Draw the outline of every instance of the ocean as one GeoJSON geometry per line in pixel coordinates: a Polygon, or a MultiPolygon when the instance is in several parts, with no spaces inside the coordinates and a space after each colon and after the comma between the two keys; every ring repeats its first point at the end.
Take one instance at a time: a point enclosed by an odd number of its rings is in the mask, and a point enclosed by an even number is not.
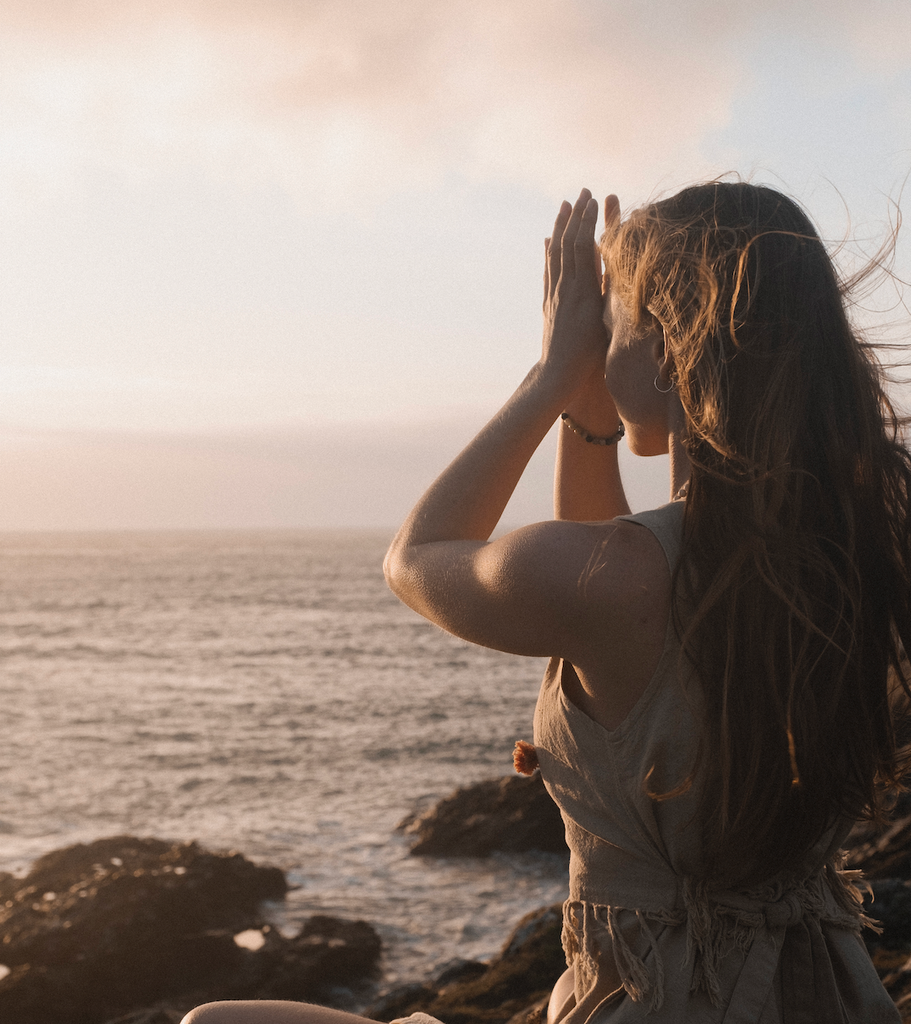
{"type": "Polygon", "coordinates": [[[209,848],[237,850],[259,862],[279,865],[297,888],[273,912],[276,925],[290,933],[314,912],[364,919],[375,925],[384,940],[384,987],[423,978],[454,957],[486,959],[496,952],[521,914],[566,897],[566,862],[557,856],[531,853],[474,860],[412,858],[395,826],[405,815],[466,784],[510,773],[514,739],[531,739],[532,715],[544,662],[487,651],[446,635],[401,605],[385,586],[380,565],[389,535],[373,531],[212,532],[0,534],[0,702],[0,870],[22,872],[35,857],[57,847],[122,833],[198,842],[209,848]]]}

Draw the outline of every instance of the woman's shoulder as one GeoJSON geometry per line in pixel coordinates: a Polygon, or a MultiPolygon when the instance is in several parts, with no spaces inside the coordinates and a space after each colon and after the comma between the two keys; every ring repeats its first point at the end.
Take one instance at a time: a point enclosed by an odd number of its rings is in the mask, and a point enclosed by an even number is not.
{"type": "Polygon", "coordinates": [[[685,501],[677,500],[654,509],[627,516],[621,517],[623,521],[645,529],[654,536],[660,545],[670,568],[674,568],[678,560],[682,541],[683,522],[686,505],[685,501]]]}
{"type": "Polygon", "coordinates": [[[642,582],[642,575],[652,563],[657,571],[667,570],[667,549],[679,546],[682,524],[680,502],[652,510],[597,522],[579,522],[560,520],[539,523],[516,532],[515,537],[524,536],[545,564],[549,562],[588,587],[597,582],[612,583],[611,589],[618,587],[622,590],[642,582]]]}
{"type": "Polygon", "coordinates": [[[574,605],[579,635],[589,638],[599,637],[605,644],[614,644],[618,635],[637,630],[638,624],[666,614],[674,552],[679,546],[681,516],[679,508],[665,508],[596,523],[553,522],[541,525],[538,550],[551,562],[555,576],[561,577],[563,596],[574,605]]]}

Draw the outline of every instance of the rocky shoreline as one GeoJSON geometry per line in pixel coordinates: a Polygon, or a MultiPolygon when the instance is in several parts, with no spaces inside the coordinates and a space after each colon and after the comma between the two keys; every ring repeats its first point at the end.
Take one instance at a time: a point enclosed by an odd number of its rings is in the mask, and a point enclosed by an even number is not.
{"type": "MultiPolygon", "coordinates": [[[[28,1024],[176,1024],[189,1007],[214,998],[279,998],[347,1006],[354,992],[367,993],[379,980],[381,941],[370,923],[319,916],[309,918],[296,936],[287,939],[268,923],[267,903],[283,899],[289,887],[280,869],[255,865],[238,853],[212,853],[190,843],[121,836],[55,851],[37,860],[26,878],[0,874],[0,962],[8,971],[0,980],[0,1020],[28,1024]]],[[[531,1024],[538,1021],[548,993],[565,966],[560,943],[561,907],[552,905],[524,917],[491,962],[454,961],[435,975],[381,995],[365,1012],[384,1022],[420,1009],[453,1024],[531,1024]]],[[[398,826],[412,839],[415,856],[486,856],[496,850],[565,850],[561,821],[540,780],[510,777],[465,788],[398,826]]],[[[865,935],[875,965],[907,1022],[911,1018],[911,800],[901,800],[886,831],[859,826],[851,837],[849,864],[865,871],[873,890],[872,915],[883,923],[883,933],[865,935]]]]}

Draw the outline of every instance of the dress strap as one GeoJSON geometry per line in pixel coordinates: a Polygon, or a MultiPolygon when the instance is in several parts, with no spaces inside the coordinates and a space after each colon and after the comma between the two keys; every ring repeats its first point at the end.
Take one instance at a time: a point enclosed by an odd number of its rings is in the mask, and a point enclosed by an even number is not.
{"type": "Polygon", "coordinates": [[[618,520],[634,523],[647,529],[655,535],[665,554],[669,567],[673,571],[679,559],[682,541],[683,518],[686,506],[684,501],[676,501],[656,509],[629,515],[616,517],[618,520]]]}

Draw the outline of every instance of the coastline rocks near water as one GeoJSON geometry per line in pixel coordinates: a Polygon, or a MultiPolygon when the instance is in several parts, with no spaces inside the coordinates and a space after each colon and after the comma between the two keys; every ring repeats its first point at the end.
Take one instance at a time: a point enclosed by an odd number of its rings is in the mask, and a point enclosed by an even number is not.
{"type": "MultiPolygon", "coordinates": [[[[377,976],[381,940],[369,923],[310,917],[297,937],[288,940],[268,924],[261,904],[284,897],[288,886],[280,869],[256,866],[238,853],[215,854],[196,846],[122,836],[59,850],[39,859],[24,879],[0,873],[0,961],[10,972],[0,980],[0,1021],[21,1024],[176,1024],[189,1007],[212,999],[275,998],[337,1004],[377,976]]],[[[365,1012],[384,1022],[421,1009],[450,1024],[540,1024],[549,992],[565,966],[560,941],[562,910],[558,904],[525,916],[491,962],[452,961],[431,978],[389,991],[365,1012]]],[[[484,856],[496,850],[565,850],[561,821],[539,779],[506,778],[459,790],[428,811],[405,820],[398,828],[415,838],[412,854],[429,856],[484,856]]],[[[849,842],[848,865],[864,870],[873,888],[867,911],[883,923],[882,935],[864,934],[872,959],[906,1022],[911,1018],[911,797],[898,802],[890,827],[857,826],[849,842]]]]}
{"type": "Polygon", "coordinates": [[[238,853],[215,854],[190,844],[121,836],[55,851],[36,861],[26,878],[0,875],[0,961],[10,972],[0,980],[0,1020],[23,1024],[101,1024],[116,1019],[133,1024],[171,1024],[195,1004],[215,998],[274,998],[331,1000],[333,986],[346,986],[377,971],[381,940],[369,924],[311,917],[297,937],[287,940],[267,924],[260,907],[264,901],[284,899],[288,886],[280,869],[256,866],[238,853]]]}
{"type": "Polygon", "coordinates": [[[443,857],[485,857],[495,851],[510,852],[538,851],[568,854],[563,822],[558,809],[544,787],[540,774],[529,777],[507,776],[458,789],[422,813],[406,817],[396,828],[414,841],[409,852],[414,856],[443,857]]]}
{"type": "Polygon", "coordinates": [[[554,985],[566,966],[560,939],[562,924],[562,905],[558,904],[532,913],[522,918],[498,955],[486,964],[468,961],[446,966],[431,982],[394,989],[367,1010],[367,1015],[376,1020],[387,1021],[421,1010],[449,1024],[523,1024],[539,1020],[554,985]]]}

